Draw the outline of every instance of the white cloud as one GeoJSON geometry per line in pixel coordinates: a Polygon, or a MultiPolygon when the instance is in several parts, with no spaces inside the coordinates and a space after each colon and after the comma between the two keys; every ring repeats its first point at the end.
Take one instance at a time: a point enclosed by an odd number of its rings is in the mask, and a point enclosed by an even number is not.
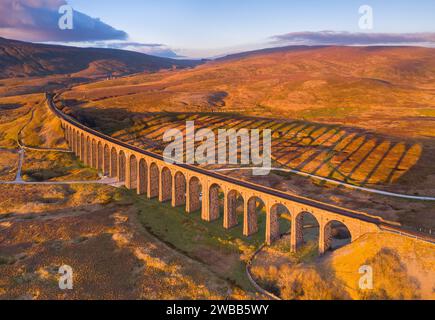
{"type": "Polygon", "coordinates": [[[58,11],[61,6],[68,3],[64,0],[1,0],[0,5],[0,36],[7,38],[29,41],[41,42],[54,41],[70,42],[71,41],[87,41],[110,40],[114,39],[119,40],[124,40],[128,38],[127,32],[118,30],[96,18],[91,17],[78,11],[74,11],[73,17],[74,21],[74,28],[71,30],[61,30],[58,25],[58,21],[61,16],[58,11]]]}

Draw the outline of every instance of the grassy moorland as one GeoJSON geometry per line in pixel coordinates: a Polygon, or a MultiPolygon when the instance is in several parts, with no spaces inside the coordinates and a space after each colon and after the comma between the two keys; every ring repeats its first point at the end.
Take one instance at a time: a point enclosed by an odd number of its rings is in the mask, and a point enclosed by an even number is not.
{"type": "Polygon", "coordinates": [[[7,181],[14,180],[17,170],[19,155],[15,152],[10,150],[6,150],[0,149],[0,181],[7,181]]]}
{"type": "MultiPolygon", "coordinates": [[[[139,219],[147,230],[186,255],[205,264],[218,275],[247,290],[253,290],[246,275],[245,264],[259,246],[264,242],[266,217],[263,211],[258,217],[259,232],[248,238],[243,236],[243,213],[238,213],[238,226],[229,230],[223,230],[223,215],[222,211],[219,219],[211,223],[201,220],[200,212],[189,214],[185,213],[184,208],[172,208],[169,203],[162,204],[155,200],[146,200],[142,197],[138,197],[132,194],[132,199],[139,211],[139,219]]],[[[289,228],[289,223],[281,223],[281,232],[287,232],[289,228]]]]}
{"type": "Polygon", "coordinates": [[[24,181],[74,181],[82,181],[89,180],[94,181],[99,179],[97,170],[85,166],[73,155],[68,153],[54,152],[26,151],[22,171],[22,177],[24,181]]]}
{"type": "Polygon", "coordinates": [[[191,67],[197,65],[200,61],[180,60],[162,58],[124,50],[113,50],[93,48],[83,48],[30,43],[0,38],[0,97],[22,95],[47,91],[63,89],[75,84],[92,82],[98,79],[104,79],[108,77],[116,77],[139,72],[155,72],[162,70],[191,67]]]}
{"type": "Polygon", "coordinates": [[[435,131],[428,114],[434,108],[435,50],[427,48],[395,47],[330,47],[318,48],[303,47],[278,49],[239,56],[208,63],[194,69],[145,75],[144,74],[79,86],[63,95],[64,99],[88,108],[109,109],[113,108],[124,109],[134,112],[184,111],[191,112],[232,112],[243,114],[341,124],[404,137],[434,137],[435,131]]]}
{"type": "MultiPolygon", "coordinates": [[[[207,265],[188,258],[165,245],[146,232],[138,220],[137,209],[124,192],[111,187],[86,185],[68,186],[0,186],[0,298],[5,299],[198,299],[250,298],[243,291],[220,276],[216,276],[207,265]],[[74,290],[66,292],[58,289],[58,268],[64,264],[71,265],[74,273],[74,290]]],[[[153,208],[158,213],[167,214],[170,210],[153,208]]]]}

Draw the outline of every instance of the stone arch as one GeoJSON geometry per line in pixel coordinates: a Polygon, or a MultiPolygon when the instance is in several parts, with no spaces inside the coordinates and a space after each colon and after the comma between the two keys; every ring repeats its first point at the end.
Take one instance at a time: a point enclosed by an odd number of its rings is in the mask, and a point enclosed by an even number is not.
{"type": "Polygon", "coordinates": [[[226,209],[224,213],[224,228],[227,229],[233,228],[239,224],[238,218],[239,214],[243,216],[244,206],[244,199],[242,195],[236,190],[232,190],[227,193],[226,202],[226,209]]]}
{"type": "Polygon", "coordinates": [[[282,234],[287,232],[290,230],[291,218],[291,214],[289,209],[284,205],[280,203],[275,203],[277,204],[272,205],[268,213],[266,224],[266,243],[270,245],[276,240],[280,238],[282,234]]]}
{"type": "Polygon", "coordinates": [[[68,127],[68,141],[71,149],[72,151],[73,141],[73,129],[72,127],[68,127]]]}
{"type": "Polygon", "coordinates": [[[72,132],[72,150],[77,156],[77,135],[75,129],[73,129],[72,132]]]}
{"type": "Polygon", "coordinates": [[[103,162],[102,167],[103,175],[105,176],[109,176],[110,174],[110,169],[111,165],[110,160],[110,148],[106,143],[104,146],[103,162]]]}
{"type": "Polygon", "coordinates": [[[91,157],[92,151],[91,140],[89,136],[87,136],[85,140],[86,140],[85,144],[86,148],[85,155],[85,163],[87,166],[91,166],[91,157]]]}
{"type": "Polygon", "coordinates": [[[160,178],[159,177],[160,173],[157,164],[153,162],[150,166],[149,171],[148,192],[148,197],[150,198],[154,198],[159,196],[159,182],[160,178]]]}
{"type": "Polygon", "coordinates": [[[99,142],[98,140],[97,147],[97,161],[96,166],[97,170],[98,170],[104,174],[104,150],[103,145],[100,140],[99,142]]]}
{"type": "Polygon", "coordinates": [[[135,155],[131,155],[129,159],[129,173],[128,171],[129,177],[129,184],[128,188],[133,190],[137,189],[137,183],[138,167],[138,163],[137,159],[135,155]]]}
{"type": "Polygon", "coordinates": [[[69,130],[68,126],[64,125],[60,125],[63,127],[64,131],[64,140],[68,142],[69,142],[69,130]]]}
{"type": "MultiPolygon", "coordinates": [[[[336,220],[332,220],[327,222],[323,229],[323,239],[323,243],[319,243],[321,254],[329,250],[333,251],[346,245],[352,242],[352,235],[350,229],[342,222],[336,220]]],[[[322,239],[322,237],[320,237],[320,242],[322,239]]]]}
{"type": "Polygon", "coordinates": [[[194,176],[189,179],[187,197],[186,210],[188,213],[192,213],[200,210],[202,206],[202,185],[199,178],[194,176]]]}
{"type": "Polygon", "coordinates": [[[76,148],[75,152],[77,157],[80,158],[80,135],[78,131],[76,129],[75,136],[75,148],[76,148]]]}
{"type": "Polygon", "coordinates": [[[219,219],[221,212],[223,213],[224,202],[225,200],[225,195],[223,189],[219,184],[215,183],[209,187],[209,209],[208,216],[206,220],[210,221],[214,221],[219,219]]]}
{"type": "Polygon", "coordinates": [[[110,176],[114,178],[117,177],[118,177],[118,155],[117,150],[113,147],[112,147],[110,155],[110,176]]]}
{"type": "Polygon", "coordinates": [[[174,207],[182,206],[186,204],[186,196],[187,188],[186,179],[183,173],[179,171],[177,172],[176,172],[174,176],[173,189],[172,203],[174,207]]]}
{"type": "Polygon", "coordinates": [[[68,144],[71,150],[73,149],[73,136],[74,138],[72,131],[73,133],[73,130],[69,125],[67,130],[68,132],[68,144]]]}
{"type": "Polygon", "coordinates": [[[138,195],[144,194],[147,192],[148,174],[148,169],[146,160],[143,158],[141,158],[138,165],[137,190],[138,195]]]}
{"type": "Polygon", "coordinates": [[[123,182],[125,182],[126,178],[126,156],[123,150],[122,149],[119,153],[118,160],[118,181],[123,182]]]}
{"type": "Polygon", "coordinates": [[[65,139],[69,146],[71,146],[71,140],[70,127],[66,125],[64,128],[65,138],[65,139]]]}
{"type": "Polygon", "coordinates": [[[301,246],[312,243],[313,245],[318,246],[319,241],[320,237],[320,225],[318,220],[315,215],[309,212],[303,211],[296,215],[296,216],[292,221],[292,237],[291,244],[293,252],[296,252],[301,246]]]}
{"type": "Polygon", "coordinates": [[[164,167],[161,171],[160,188],[159,200],[160,202],[164,202],[168,201],[172,199],[172,174],[169,168],[168,167],[164,167]]]}
{"type": "Polygon", "coordinates": [[[95,139],[92,139],[91,146],[91,159],[90,166],[94,168],[97,168],[97,145],[95,139]]]}
{"type": "Polygon", "coordinates": [[[264,221],[263,216],[259,214],[261,214],[266,208],[265,204],[261,198],[255,196],[251,196],[245,204],[244,215],[244,236],[250,236],[258,232],[259,228],[259,224],[264,224],[265,222],[259,221],[259,217],[264,221]]]}
{"type": "Polygon", "coordinates": [[[83,162],[85,162],[85,149],[86,151],[85,142],[85,138],[83,133],[81,133],[80,140],[80,160],[83,162]]]}
{"type": "Polygon", "coordinates": [[[76,149],[76,137],[75,130],[73,127],[71,130],[71,149],[74,153],[76,152],[75,147],[76,149]]]}

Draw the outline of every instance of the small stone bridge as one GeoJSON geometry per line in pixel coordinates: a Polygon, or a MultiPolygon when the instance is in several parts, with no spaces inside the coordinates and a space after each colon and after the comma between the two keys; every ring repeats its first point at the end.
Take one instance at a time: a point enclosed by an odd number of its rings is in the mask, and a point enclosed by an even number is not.
{"type": "Polygon", "coordinates": [[[332,226],[338,222],[347,228],[353,241],[368,233],[375,233],[381,230],[382,225],[393,229],[397,227],[387,224],[380,218],[305,198],[288,194],[277,190],[213,172],[191,165],[167,164],[162,156],[125,143],[84,126],[55,107],[51,94],[47,94],[47,105],[60,119],[65,132],[65,137],[72,151],[87,165],[97,169],[105,175],[115,177],[129,189],[135,189],[139,195],[146,194],[148,198],[157,198],[161,202],[171,202],[173,207],[183,206],[188,214],[200,210],[202,219],[208,221],[214,221],[220,218],[220,194],[224,194],[223,228],[230,229],[238,225],[236,209],[243,200],[243,234],[248,237],[258,232],[258,204],[263,203],[266,214],[266,225],[265,238],[267,244],[271,244],[280,237],[279,217],[291,220],[291,250],[295,253],[303,242],[303,215],[309,213],[317,220],[319,227],[319,253],[322,254],[331,248],[332,234],[332,226]]]}

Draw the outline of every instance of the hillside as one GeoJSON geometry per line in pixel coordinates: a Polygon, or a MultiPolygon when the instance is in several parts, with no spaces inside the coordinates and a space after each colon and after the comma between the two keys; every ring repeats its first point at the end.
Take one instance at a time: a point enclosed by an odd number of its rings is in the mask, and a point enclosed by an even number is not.
{"type": "Polygon", "coordinates": [[[139,75],[127,78],[80,86],[63,96],[89,107],[106,108],[122,106],[133,112],[162,111],[233,112],[261,116],[337,123],[371,129],[403,136],[435,136],[434,127],[430,120],[435,116],[435,49],[411,47],[289,47],[235,55],[202,65],[194,69],[148,75],[139,75]]]}
{"type": "Polygon", "coordinates": [[[36,44],[0,38],[0,79],[7,78],[45,76],[59,74],[76,74],[82,76],[90,76],[94,77],[111,75],[122,75],[146,71],[153,72],[163,69],[181,68],[190,67],[198,64],[193,61],[187,61],[156,57],[144,54],[122,50],[108,49],[82,48],[36,44]]]}

